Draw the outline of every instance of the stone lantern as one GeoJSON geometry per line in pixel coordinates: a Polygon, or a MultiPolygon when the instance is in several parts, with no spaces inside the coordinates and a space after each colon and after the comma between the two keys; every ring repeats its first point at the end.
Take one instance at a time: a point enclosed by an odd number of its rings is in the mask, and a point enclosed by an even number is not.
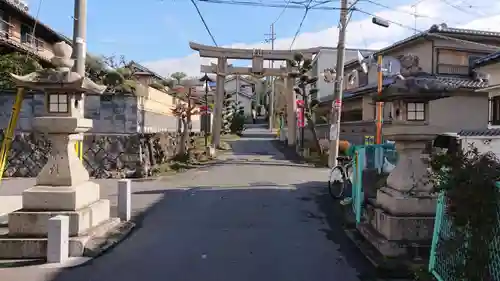
{"type": "Polygon", "coordinates": [[[404,80],[394,79],[394,83],[386,87],[381,94],[374,97],[375,101],[389,102],[393,103],[392,122],[383,125],[383,138],[395,142],[399,158],[398,162],[387,178],[386,185],[377,191],[376,200],[369,202],[367,207],[369,222],[361,224],[358,228],[363,235],[385,256],[411,255],[415,252],[409,249],[419,249],[425,245],[429,245],[432,238],[436,201],[436,197],[432,191],[433,187],[427,178],[428,168],[426,150],[437,134],[441,133],[440,128],[429,125],[429,101],[436,99],[447,97],[451,89],[448,84],[439,81],[428,74],[408,76],[404,80]],[[411,245],[408,245],[408,241],[412,241],[411,245]]]}
{"type": "MultiPolygon", "coordinates": [[[[46,134],[51,143],[52,148],[47,162],[36,179],[36,185],[24,191],[22,195],[22,209],[9,215],[9,228],[8,237],[12,238],[8,247],[0,245],[0,250],[5,250],[9,252],[0,254],[2,256],[31,258],[44,257],[48,218],[58,215],[64,215],[69,217],[70,255],[77,256],[82,254],[90,233],[98,233],[93,229],[116,223],[116,220],[110,219],[110,205],[109,200],[100,199],[100,189],[99,185],[89,180],[89,174],[74,150],[74,146],[77,141],[82,140],[82,133],[92,128],[92,120],[84,118],[83,111],[83,93],[102,94],[107,87],[99,85],[71,70],[74,62],[71,58],[72,48],[63,41],[54,45],[54,56],[51,61],[56,68],[37,71],[24,76],[12,75],[13,79],[17,86],[29,89],[36,89],[45,92],[45,114],[39,117],[34,118],[33,126],[36,131],[46,134]]],[[[4,244],[9,240],[2,240],[4,244]]]]}

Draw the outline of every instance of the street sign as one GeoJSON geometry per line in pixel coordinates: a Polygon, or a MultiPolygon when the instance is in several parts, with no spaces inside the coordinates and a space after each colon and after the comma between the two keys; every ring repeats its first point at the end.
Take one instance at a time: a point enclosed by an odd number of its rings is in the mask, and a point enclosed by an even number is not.
{"type": "Polygon", "coordinates": [[[341,108],[342,104],[342,101],[340,100],[335,100],[333,104],[333,108],[337,109],[341,108]]]}

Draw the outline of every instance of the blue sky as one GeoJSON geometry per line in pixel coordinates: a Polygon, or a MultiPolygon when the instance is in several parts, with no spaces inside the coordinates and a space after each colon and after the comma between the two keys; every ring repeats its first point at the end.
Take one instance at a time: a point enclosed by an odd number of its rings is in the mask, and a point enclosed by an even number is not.
{"type": "MultiPolygon", "coordinates": [[[[188,42],[193,41],[204,44],[213,45],[190,0],[144,0],[140,1],[122,0],[88,0],[88,27],[87,46],[90,53],[105,55],[125,55],[126,59],[142,62],[159,73],[166,76],[176,71],[182,71],[192,75],[199,75],[200,64],[207,64],[208,60],[202,60],[189,49],[188,42]]],[[[496,0],[447,0],[446,2],[437,0],[374,0],[370,1],[392,7],[388,10],[367,1],[359,1],[356,7],[365,11],[402,23],[406,28],[394,25],[387,29],[372,25],[371,18],[356,11],[348,26],[347,47],[372,48],[382,48],[413,33],[414,17],[410,14],[415,11],[410,5],[418,2],[417,14],[424,17],[418,17],[417,29],[422,30],[428,29],[431,25],[446,22],[451,26],[500,31],[500,2],[496,0]],[[450,2],[462,7],[462,12],[445,3],[450,2]]],[[[219,45],[236,45],[243,48],[269,48],[269,45],[257,45],[265,40],[264,34],[270,32],[270,25],[282,10],[281,8],[271,8],[199,3],[199,7],[219,45]]],[[[338,11],[325,11],[311,10],[308,15],[294,46],[300,48],[323,46],[336,46],[338,11]]],[[[30,5],[30,13],[36,16],[38,5],[42,3],[39,17],[42,22],[70,37],[72,33],[73,0],[28,0],[30,5]]],[[[296,31],[304,10],[288,8],[275,26],[278,49],[288,48],[291,40],[296,31]]],[[[339,2],[334,0],[330,5],[337,6],[339,2]]],[[[245,66],[245,62],[234,62],[245,66]]],[[[253,0],[265,2],[270,0],[253,0]]]]}
{"type": "MultiPolygon", "coordinates": [[[[189,0],[145,0],[141,1],[119,0],[106,0],[100,1],[88,0],[88,36],[87,40],[89,51],[100,54],[123,54],[129,59],[140,61],[152,61],[165,58],[185,56],[191,52],[188,46],[189,40],[207,44],[212,44],[193,6],[189,0]]],[[[269,24],[280,14],[281,9],[200,3],[199,7],[203,14],[219,45],[225,45],[237,43],[247,43],[263,41],[265,33],[269,33],[269,24]]],[[[66,35],[71,36],[72,28],[73,0],[29,0],[31,14],[36,14],[39,3],[42,3],[39,16],[40,20],[66,35]]],[[[302,31],[308,32],[317,31],[333,25],[338,20],[337,11],[312,11],[303,26],[302,31]]],[[[277,37],[292,37],[296,30],[303,12],[302,10],[287,9],[276,26],[277,37]]]]}

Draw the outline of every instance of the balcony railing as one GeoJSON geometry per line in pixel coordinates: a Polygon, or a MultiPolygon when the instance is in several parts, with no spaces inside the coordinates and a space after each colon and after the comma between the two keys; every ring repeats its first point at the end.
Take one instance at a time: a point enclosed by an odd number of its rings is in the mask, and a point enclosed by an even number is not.
{"type": "Polygon", "coordinates": [[[38,51],[43,51],[44,49],[44,42],[41,40],[35,37],[31,34],[27,33],[23,34],[22,33],[20,42],[38,51]]]}
{"type": "Polygon", "coordinates": [[[442,74],[461,75],[468,75],[469,73],[469,66],[459,65],[442,64],[438,64],[437,70],[438,74],[442,74]]]}
{"type": "Polygon", "coordinates": [[[20,36],[11,31],[16,27],[7,21],[0,19],[0,40],[4,40],[13,45],[35,53],[37,54],[45,49],[44,42],[36,37],[29,33],[24,33],[20,35],[20,36]]]}

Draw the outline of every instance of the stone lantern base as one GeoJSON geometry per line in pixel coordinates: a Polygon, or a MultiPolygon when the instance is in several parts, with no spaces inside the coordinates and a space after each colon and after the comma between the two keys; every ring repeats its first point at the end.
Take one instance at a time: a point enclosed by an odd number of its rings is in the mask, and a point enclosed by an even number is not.
{"type": "MultiPolygon", "coordinates": [[[[22,195],[22,209],[9,214],[8,227],[8,234],[0,237],[0,258],[44,258],[47,254],[48,223],[51,217],[61,215],[69,217],[69,256],[83,256],[86,246],[92,239],[103,235],[120,224],[120,220],[116,218],[110,218],[110,200],[100,198],[100,186],[89,180],[89,176],[81,160],[77,158],[74,148],[75,142],[82,138],[82,134],[73,134],[52,132],[48,134],[53,147],[47,163],[38,176],[36,185],[24,191],[22,195]]],[[[66,118],[68,122],[73,118],[66,118]]],[[[54,122],[58,124],[66,124],[54,122]]]]}
{"type": "Polygon", "coordinates": [[[403,256],[411,258],[423,257],[430,246],[432,238],[436,205],[436,195],[432,193],[432,186],[428,183],[427,174],[427,165],[425,161],[426,155],[423,151],[428,143],[433,140],[436,134],[429,125],[421,124],[401,124],[395,123],[384,128],[384,136],[388,139],[396,142],[396,148],[399,154],[399,160],[396,166],[387,179],[387,186],[379,189],[375,200],[369,200],[365,209],[365,216],[369,219],[358,226],[360,233],[376,247],[381,254],[387,257],[396,257],[403,256]]]}

